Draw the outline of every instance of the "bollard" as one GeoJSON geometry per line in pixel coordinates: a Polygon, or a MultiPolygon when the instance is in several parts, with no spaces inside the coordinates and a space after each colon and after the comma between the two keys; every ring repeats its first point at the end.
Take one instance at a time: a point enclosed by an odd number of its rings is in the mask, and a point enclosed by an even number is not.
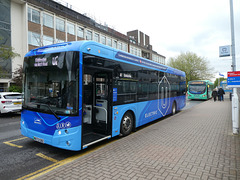
{"type": "Polygon", "coordinates": [[[237,135],[238,133],[239,135],[239,105],[238,96],[236,92],[236,88],[234,88],[232,96],[232,122],[233,134],[237,135]]]}

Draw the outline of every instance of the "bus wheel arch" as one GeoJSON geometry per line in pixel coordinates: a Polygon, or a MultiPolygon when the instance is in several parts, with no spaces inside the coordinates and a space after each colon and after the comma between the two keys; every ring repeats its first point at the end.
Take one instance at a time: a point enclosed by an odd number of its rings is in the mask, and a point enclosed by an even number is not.
{"type": "Polygon", "coordinates": [[[126,111],[122,118],[120,126],[120,135],[125,136],[129,135],[131,132],[135,130],[135,117],[133,111],[129,110],[127,111],[126,111]]]}
{"type": "Polygon", "coordinates": [[[176,114],[177,112],[177,104],[175,100],[174,99],[172,106],[172,115],[176,114]]]}

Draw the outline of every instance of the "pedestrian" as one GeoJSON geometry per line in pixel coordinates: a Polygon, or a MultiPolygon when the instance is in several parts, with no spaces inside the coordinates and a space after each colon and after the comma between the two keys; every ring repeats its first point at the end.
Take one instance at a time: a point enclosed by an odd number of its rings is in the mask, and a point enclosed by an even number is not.
{"type": "Polygon", "coordinates": [[[218,92],[216,88],[214,90],[213,88],[212,95],[213,98],[215,103],[216,100],[218,95],[218,92]]]}
{"type": "Polygon", "coordinates": [[[224,101],[224,96],[225,92],[222,88],[221,86],[218,91],[219,99],[219,101],[224,101]]]}

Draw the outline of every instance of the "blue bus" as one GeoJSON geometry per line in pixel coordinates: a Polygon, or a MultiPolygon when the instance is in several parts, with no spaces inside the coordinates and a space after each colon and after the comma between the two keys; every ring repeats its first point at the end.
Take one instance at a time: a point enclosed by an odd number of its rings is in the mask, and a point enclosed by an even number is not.
{"type": "Polygon", "coordinates": [[[233,92],[232,88],[227,87],[227,80],[224,80],[220,82],[220,87],[222,87],[225,92],[233,93],[231,92],[233,92]]]}
{"type": "Polygon", "coordinates": [[[139,57],[130,54],[92,41],[78,41],[62,43],[43,47],[32,50],[25,55],[23,68],[24,74],[24,86],[23,84],[24,97],[23,108],[21,118],[21,133],[26,136],[36,141],[64,149],[77,151],[103,140],[120,135],[126,136],[138,127],[167,115],[175,113],[183,108],[186,103],[186,86],[185,73],[179,70],[139,57]]]}

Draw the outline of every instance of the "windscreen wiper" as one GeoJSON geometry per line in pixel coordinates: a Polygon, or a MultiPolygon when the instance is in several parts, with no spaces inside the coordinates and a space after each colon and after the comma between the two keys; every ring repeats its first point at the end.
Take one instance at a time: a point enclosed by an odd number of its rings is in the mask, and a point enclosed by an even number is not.
{"type": "Polygon", "coordinates": [[[48,108],[51,112],[58,120],[59,121],[61,119],[52,109],[48,104],[38,103],[33,102],[31,103],[38,105],[36,106],[40,106],[38,107],[39,109],[41,105],[44,106],[48,107],[48,108]]]}

